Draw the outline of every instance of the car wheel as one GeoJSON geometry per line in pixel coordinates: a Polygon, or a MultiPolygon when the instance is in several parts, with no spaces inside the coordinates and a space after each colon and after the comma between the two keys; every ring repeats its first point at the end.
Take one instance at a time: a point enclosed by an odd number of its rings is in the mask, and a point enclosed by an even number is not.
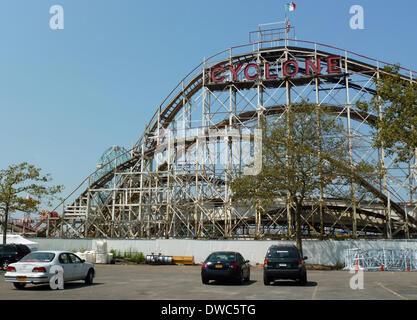
{"type": "Polygon", "coordinates": [[[88,285],[93,283],[94,273],[94,272],[91,268],[88,272],[88,273],[85,279],[85,284],[89,284],[88,285]]]}
{"type": "Polygon", "coordinates": [[[208,279],[204,277],[202,277],[202,283],[206,285],[209,284],[209,279],[208,279]]]}
{"type": "Polygon", "coordinates": [[[26,285],[26,283],[15,283],[17,282],[13,283],[14,287],[19,290],[25,289],[24,288],[26,285]]]}
{"type": "Polygon", "coordinates": [[[8,260],[5,260],[1,262],[1,269],[5,271],[6,271],[7,268],[10,263],[8,260]]]}
{"type": "Polygon", "coordinates": [[[250,280],[250,270],[248,270],[248,275],[247,276],[244,280],[247,282],[251,281],[250,280]]]}
{"type": "Polygon", "coordinates": [[[243,270],[241,270],[239,276],[238,281],[237,279],[237,283],[241,285],[243,284],[245,280],[243,272],[243,270]]]}
{"type": "Polygon", "coordinates": [[[305,272],[299,280],[299,284],[304,286],[305,285],[307,284],[307,275],[305,272]]]}
{"type": "Polygon", "coordinates": [[[265,276],[263,277],[264,283],[264,285],[269,286],[271,284],[271,280],[267,277],[265,276]]]}

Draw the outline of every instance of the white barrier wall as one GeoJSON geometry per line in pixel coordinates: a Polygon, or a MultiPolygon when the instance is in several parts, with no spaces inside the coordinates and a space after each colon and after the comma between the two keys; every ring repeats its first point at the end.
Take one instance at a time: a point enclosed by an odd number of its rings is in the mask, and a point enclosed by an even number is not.
{"type": "MultiPolygon", "coordinates": [[[[269,246],[283,244],[296,244],[290,241],[277,241],[267,240],[263,241],[253,240],[224,240],[156,239],[152,240],[142,239],[133,240],[123,239],[54,239],[36,238],[32,240],[39,243],[39,250],[94,250],[96,241],[107,240],[108,251],[112,249],[122,252],[141,252],[146,255],[151,253],[167,255],[175,255],[194,256],[195,263],[201,263],[212,251],[237,251],[241,253],[245,259],[250,260],[250,264],[263,264],[266,251],[269,246]]],[[[303,254],[308,257],[307,263],[320,265],[331,266],[344,263],[344,258],[345,250],[353,248],[370,249],[384,248],[388,249],[393,248],[411,248],[417,251],[417,240],[342,240],[338,241],[330,240],[321,241],[317,240],[303,240],[303,254]]]]}

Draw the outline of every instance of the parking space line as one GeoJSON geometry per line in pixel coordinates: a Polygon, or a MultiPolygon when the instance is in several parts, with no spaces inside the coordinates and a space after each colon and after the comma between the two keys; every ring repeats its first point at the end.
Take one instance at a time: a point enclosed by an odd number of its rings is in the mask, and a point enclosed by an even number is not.
{"type": "Polygon", "coordinates": [[[312,296],[312,300],[315,300],[316,293],[318,289],[318,285],[319,287],[318,282],[313,292],[312,296]]]}
{"type": "Polygon", "coordinates": [[[384,286],[382,283],[378,282],[377,283],[378,285],[389,292],[395,295],[404,300],[409,300],[409,299],[392,290],[384,286]]]}

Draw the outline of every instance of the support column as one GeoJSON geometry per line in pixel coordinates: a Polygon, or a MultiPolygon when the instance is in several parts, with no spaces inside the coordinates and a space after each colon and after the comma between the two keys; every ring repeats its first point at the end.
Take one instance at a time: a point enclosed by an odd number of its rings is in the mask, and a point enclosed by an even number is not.
{"type": "Polygon", "coordinates": [[[170,222],[170,214],[169,216],[170,210],[171,201],[170,194],[171,190],[170,189],[171,167],[171,154],[172,150],[171,148],[172,138],[172,133],[168,131],[168,136],[167,157],[167,174],[166,195],[166,203],[165,224],[165,238],[169,240],[170,232],[169,224],[170,222]]]}
{"type": "Polygon", "coordinates": [[[88,187],[87,196],[86,210],[85,221],[84,227],[85,229],[85,233],[84,235],[86,239],[88,237],[89,219],[89,215],[91,203],[91,197],[90,190],[88,187]]]}
{"type": "Polygon", "coordinates": [[[112,219],[111,220],[110,237],[113,238],[114,238],[115,225],[115,215],[116,189],[117,185],[116,184],[116,180],[117,174],[116,176],[117,161],[117,157],[114,161],[114,171],[113,175],[114,175],[113,179],[113,183],[112,202],[112,211],[111,215],[112,219]]]}
{"type": "MultiPolygon", "coordinates": [[[[287,214],[287,222],[288,230],[287,234],[289,238],[293,238],[293,227],[290,196],[289,192],[287,192],[286,204],[287,214]]],[[[286,101],[287,109],[286,113],[287,115],[286,121],[287,119],[287,139],[289,139],[290,131],[289,124],[290,126],[290,116],[291,92],[290,93],[291,88],[290,84],[288,80],[286,80],[286,101]]],[[[288,168],[288,160],[289,162],[288,155],[288,150],[286,150],[286,165],[288,168]]],[[[288,52],[286,52],[285,55],[285,59],[288,60],[288,52]]],[[[289,185],[288,176],[287,178],[287,182],[289,185]]]]}
{"type": "Polygon", "coordinates": [[[64,234],[65,215],[65,199],[62,203],[62,213],[61,218],[60,233],[60,237],[63,238],[65,237],[64,234]]]}
{"type": "MultiPolygon", "coordinates": [[[[348,146],[349,160],[350,168],[353,172],[354,165],[353,160],[352,144],[351,121],[351,114],[350,116],[351,109],[349,89],[349,80],[347,54],[345,51],[345,74],[346,72],[345,78],[346,94],[347,116],[347,124],[348,146]]],[[[357,238],[357,218],[355,190],[355,185],[352,174],[350,178],[351,179],[350,188],[350,193],[352,204],[352,234],[353,238],[357,238]]]]}
{"type": "MultiPolygon", "coordinates": [[[[385,220],[386,224],[385,233],[386,237],[390,239],[392,238],[391,222],[390,215],[390,195],[387,188],[387,180],[386,173],[387,169],[385,166],[385,152],[384,145],[383,143],[381,149],[381,153],[380,166],[382,171],[383,177],[382,175],[383,185],[384,195],[387,197],[388,201],[387,207],[385,209],[385,220]]],[[[378,116],[381,121],[382,119],[382,108],[380,103],[379,105],[378,116]]],[[[379,80],[380,78],[379,61],[377,64],[377,79],[379,80]]],[[[378,99],[380,102],[380,98],[378,94],[378,99]]]]}
{"type": "Polygon", "coordinates": [[[143,231],[144,227],[142,218],[143,198],[143,190],[144,186],[143,182],[144,168],[144,146],[145,144],[143,142],[141,149],[141,158],[140,177],[140,182],[139,201],[138,223],[139,229],[139,235],[142,239],[144,235],[143,231]]]}
{"type": "MultiPolygon", "coordinates": [[[[263,127],[265,118],[264,117],[264,109],[263,102],[264,104],[263,93],[263,88],[261,82],[258,81],[257,88],[257,116],[258,128],[262,130],[264,129],[263,127]]],[[[258,203],[258,201],[255,210],[256,232],[255,234],[256,238],[260,238],[265,233],[263,227],[262,230],[262,235],[260,231],[262,224],[262,211],[258,203]]],[[[258,64],[260,60],[259,54],[258,57],[258,64]]],[[[264,135],[264,133],[261,134],[264,135]]]]}
{"type": "MultiPolygon", "coordinates": [[[[320,183],[319,190],[320,194],[319,195],[319,209],[320,231],[320,238],[323,239],[324,237],[324,232],[323,209],[323,202],[324,204],[323,195],[323,185],[322,166],[323,162],[321,157],[322,149],[321,138],[322,140],[321,131],[321,113],[320,106],[319,83],[319,79],[317,75],[315,78],[316,104],[317,127],[318,133],[318,143],[319,169],[318,167],[319,175],[319,179],[320,183]]],[[[317,65],[317,51],[315,51],[315,62],[317,65]]],[[[314,222],[313,227],[314,229],[314,222]]]]}

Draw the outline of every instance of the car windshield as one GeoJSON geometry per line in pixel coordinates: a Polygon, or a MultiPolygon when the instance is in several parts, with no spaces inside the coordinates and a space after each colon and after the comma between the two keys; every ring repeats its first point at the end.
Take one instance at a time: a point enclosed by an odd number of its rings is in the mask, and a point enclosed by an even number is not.
{"type": "Polygon", "coordinates": [[[227,261],[232,262],[236,261],[236,255],[233,253],[215,253],[211,255],[210,255],[208,259],[209,262],[223,261],[227,261]]]}
{"type": "Polygon", "coordinates": [[[286,248],[274,247],[268,250],[267,257],[272,258],[299,258],[298,250],[295,248],[286,248]]]}
{"type": "Polygon", "coordinates": [[[34,252],[27,255],[19,261],[22,262],[49,262],[53,260],[55,256],[55,254],[54,253],[42,252],[34,252]]]}

